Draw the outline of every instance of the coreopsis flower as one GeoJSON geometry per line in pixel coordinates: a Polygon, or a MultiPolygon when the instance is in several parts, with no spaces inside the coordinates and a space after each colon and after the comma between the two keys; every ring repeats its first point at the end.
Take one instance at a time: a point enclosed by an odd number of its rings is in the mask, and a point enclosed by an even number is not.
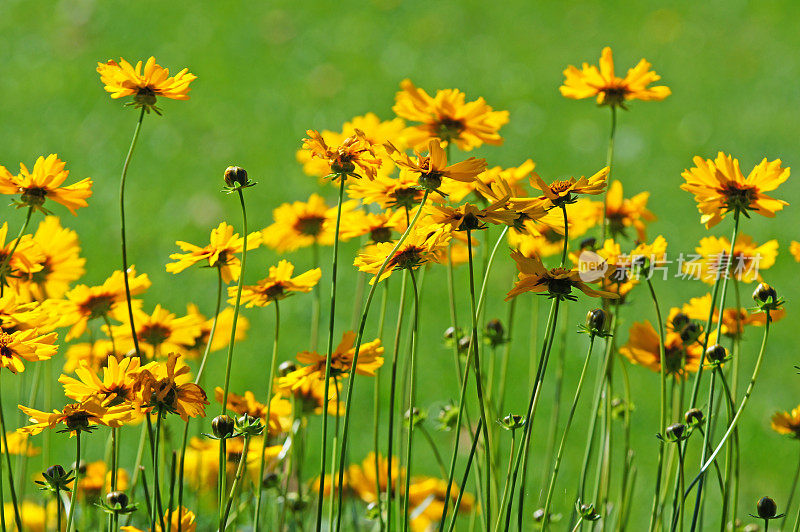
{"type": "MultiPolygon", "coordinates": [[[[135,327],[140,350],[149,357],[161,354],[174,352],[183,353],[194,345],[196,339],[201,333],[202,320],[194,315],[183,316],[179,318],[158,304],[150,315],[137,308],[133,309],[135,327]]],[[[113,336],[120,345],[130,349],[134,347],[130,324],[127,315],[122,315],[123,324],[118,326],[112,326],[113,336]]]]}
{"type": "MultiPolygon", "coordinates": [[[[764,326],[766,321],[766,314],[758,312],[753,314],[744,308],[726,308],[723,312],[721,334],[728,337],[741,337],[746,326],[764,326]]],[[[703,323],[707,321],[711,308],[711,292],[700,297],[692,298],[681,307],[681,312],[691,319],[703,323]]],[[[782,306],[770,312],[771,321],[778,321],[785,316],[786,310],[782,306]]],[[[719,321],[719,308],[715,307],[712,319],[712,333],[715,334],[716,325],[719,321]]]]}
{"type": "MultiPolygon", "coordinates": [[[[196,532],[197,528],[196,517],[193,512],[184,507],[179,509],[165,511],[164,520],[167,524],[168,530],[178,530],[179,525],[182,531],[189,532],[196,532]]],[[[133,526],[122,526],[119,530],[126,532],[145,532],[133,526]]],[[[158,520],[156,520],[156,527],[152,532],[163,532],[158,520]]]]}
{"type": "Polygon", "coordinates": [[[42,333],[54,330],[59,318],[54,315],[41,305],[34,302],[24,302],[12,291],[10,291],[0,298],[0,329],[10,334],[16,331],[35,329],[42,333]]]}
{"type": "MultiPolygon", "coordinates": [[[[405,122],[399,118],[382,122],[378,116],[371,112],[361,116],[356,116],[350,121],[344,123],[341,132],[326,130],[321,131],[320,135],[327,146],[337,146],[343,144],[345,140],[360,131],[368,142],[375,146],[390,142],[403,148],[407,147],[403,136],[405,128],[405,122]]],[[[303,169],[306,174],[322,178],[333,173],[332,167],[329,161],[318,157],[314,157],[311,150],[303,148],[297,151],[297,160],[303,165],[303,169]]],[[[378,176],[385,176],[390,174],[394,167],[393,163],[381,149],[373,153],[382,163],[375,169],[378,176]]]]}
{"type": "Polygon", "coordinates": [[[29,440],[29,435],[17,432],[8,432],[6,435],[6,439],[8,443],[8,450],[0,437],[0,452],[4,454],[7,453],[13,455],[30,457],[39,455],[41,453],[41,449],[32,445],[29,440]]]}
{"type": "MultiPolygon", "coordinates": [[[[254,394],[249,391],[245,391],[244,395],[240,396],[233,393],[228,393],[226,410],[230,410],[240,416],[245,415],[255,418],[265,420],[268,406],[257,401],[254,394]]],[[[289,431],[291,427],[291,421],[292,409],[291,402],[279,395],[276,395],[271,398],[269,408],[270,413],[269,428],[270,435],[277,435],[289,431]]],[[[219,387],[215,387],[215,400],[221,404],[224,391],[219,387]]]]}
{"type": "Polygon", "coordinates": [[[704,159],[697,156],[693,159],[694,167],[681,173],[686,182],[680,188],[693,194],[701,216],[701,222],[709,228],[717,224],[730,212],[740,213],[748,216],[751,211],[771,218],[788,203],[763,194],[774,190],[789,178],[791,169],[782,167],[780,159],[769,161],[765,158],[745,177],[741,172],[738,160],[719,151],[716,160],[704,159]]]}
{"type": "Polygon", "coordinates": [[[592,289],[581,278],[580,272],[574,269],[560,268],[546,269],[538,257],[526,257],[516,249],[510,253],[519,270],[518,278],[513,289],[509,291],[505,299],[507,301],[514,297],[526,292],[545,294],[550,298],[555,298],[575,300],[575,296],[571,294],[573,287],[590,296],[614,299],[619,295],[610,292],[592,289]]]}
{"type": "MultiPolygon", "coordinates": [[[[78,482],[78,496],[85,500],[91,501],[99,498],[111,491],[111,471],[108,466],[104,461],[98,461],[85,464],[85,471],[82,471],[78,482]]],[[[118,468],[116,477],[117,483],[116,490],[123,491],[129,488],[129,476],[126,470],[118,468]]]]}
{"type": "Polygon", "coordinates": [[[795,439],[800,439],[800,406],[799,406],[790,412],[777,412],[772,416],[771,423],[772,429],[780,434],[789,436],[795,439]]]}
{"type": "Polygon", "coordinates": [[[456,181],[448,181],[442,185],[442,191],[447,194],[449,200],[455,203],[461,201],[470,194],[474,194],[479,200],[486,200],[477,188],[478,183],[489,186],[501,180],[508,184],[511,188],[513,192],[512,196],[522,197],[526,194],[520,184],[524,179],[529,178],[536,165],[531,159],[528,159],[517,167],[513,167],[503,168],[499,166],[488,168],[476,176],[475,180],[470,182],[456,181]]]}
{"type": "MultiPolygon", "coordinates": [[[[122,314],[127,313],[125,306],[126,298],[123,272],[116,270],[102,285],[90,287],[85,285],[78,285],[66,293],[64,300],[50,303],[61,316],[60,326],[67,326],[71,327],[65,339],[68,340],[79,337],[85,331],[89,321],[99,318],[108,317],[120,319],[122,314]]],[[[135,266],[130,266],[127,273],[130,290],[132,296],[141,294],[149,288],[151,284],[147,274],[136,275],[135,266]]]]}
{"type": "Polygon", "coordinates": [[[30,425],[17,429],[19,433],[35,435],[48,428],[52,429],[62,425],[66,427],[58,432],[69,432],[71,437],[79,431],[91,431],[99,425],[113,427],[120,427],[130,418],[131,410],[126,404],[112,407],[105,407],[95,397],[84,402],[65,405],[61,411],[55,409],[51,412],[44,412],[19,405],[20,410],[29,418],[30,425]]]}
{"type": "Polygon", "coordinates": [[[40,156],[30,171],[24,164],[20,163],[20,173],[16,176],[12,174],[4,167],[0,166],[0,194],[16,195],[20,193],[20,199],[15,201],[17,207],[28,207],[49,214],[48,210],[44,208],[44,203],[48,198],[67,207],[74,216],[77,208],[89,206],[86,200],[92,195],[91,187],[93,182],[90,178],[85,178],[71,185],[61,186],[70,173],[65,168],[65,162],[60,160],[56,154],[50,154],[47,158],[40,156]]]}
{"type": "Polygon", "coordinates": [[[656,220],[655,215],[647,209],[647,205],[650,193],[645,191],[630,198],[625,198],[623,194],[623,188],[620,181],[616,180],[610,184],[606,197],[605,208],[605,215],[608,220],[610,235],[614,237],[621,235],[627,237],[627,229],[633,226],[637,235],[637,240],[642,241],[646,240],[645,222],[650,222],[656,220]]]}
{"type": "Polygon", "coordinates": [[[65,396],[80,402],[93,398],[99,399],[103,406],[114,406],[124,403],[132,403],[134,399],[134,386],[140,366],[140,357],[126,357],[119,361],[113,356],[107,358],[107,366],[102,369],[102,377],[83,360],[75,371],[78,379],[62,374],[58,379],[64,388],[65,396]]]}
{"type": "MultiPolygon", "coordinates": [[[[517,249],[525,256],[533,256],[546,257],[559,254],[563,251],[564,227],[563,214],[554,210],[546,211],[544,215],[540,215],[529,208],[527,212],[534,212],[533,216],[522,211],[508,234],[509,243],[511,247],[517,249]]],[[[568,218],[569,230],[569,235],[571,239],[577,238],[585,234],[588,230],[602,222],[602,202],[593,201],[586,198],[580,198],[571,206],[568,218]]],[[[519,207],[519,198],[512,198],[510,203],[514,208],[519,207]]]]}
{"type": "MultiPolygon", "coordinates": [[[[373,180],[363,180],[353,181],[348,187],[348,196],[355,199],[359,199],[365,204],[376,204],[383,209],[405,209],[410,210],[419,205],[425,192],[418,185],[419,175],[402,167],[397,177],[379,175],[373,180]]],[[[443,203],[444,197],[439,193],[434,191],[429,194],[429,201],[436,203],[443,203]]]]}
{"type": "MultiPolygon", "coordinates": [[[[335,223],[337,212],[336,206],[329,208],[322,197],[317,194],[312,194],[307,202],[284,203],[273,211],[274,223],[262,230],[262,240],[265,245],[274,249],[279,252],[292,251],[315,244],[324,245],[332,245],[335,237],[335,223]]],[[[349,214],[357,207],[357,201],[347,201],[342,203],[342,225],[346,225],[349,214]]]]}
{"type": "MultiPolygon", "coordinates": [[[[277,266],[270,266],[268,276],[264,279],[258,281],[256,285],[247,285],[242,288],[241,302],[246,304],[248,308],[255,306],[264,307],[275,301],[281,300],[296,293],[306,293],[311,291],[318,283],[321,276],[320,268],[313,269],[293,277],[294,265],[285,260],[280,260],[277,266]]],[[[229,287],[230,304],[235,302],[237,287],[229,287]]]]}
{"type": "MultiPolygon", "coordinates": [[[[45,505],[38,501],[23,500],[25,501],[19,501],[18,507],[23,529],[30,532],[45,532],[48,530],[47,526],[52,524],[56,518],[56,509],[55,504],[49,504],[45,505]]],[[[15,516],[13,503],[9,502],[4,504],[5,520],[5,529],[10,530],[15,530],[15,516]]]]}
{"type": "MultiPolygon", "coordinates": [[[[353,494],[367,504],[375,503],[379,501],[381,495],[385,493],[389,485],[388,464],[387,458],[380,455],[377,458],[378,468],[376,472],[376,458],[374,452],[370,452],[360,464],[352,464],[348,466],[343,478],[343,486],[347,489],[347,493],[353,494]],[[379,485],[380,493],[375,490],[379,485]]],[[[396,495],[398,484],[404,485],[405,469],[400,467],[398,458],[393,458],[391,476],[391,492],[396,495]]],[[[338,486],[338,477],[332,483],[330,476],[326,476],[323,485],[323,492],[325,496],[330,496],[332,486],[338,486]]],[[[312,488],[318,490],[319,484],[318,480],[312,483],[312,488]]]]}
{"type": "MultiPolygon", "coordinates": [[[[187,304],[187,316],[195,316],[200,324],[200,334],[194,338],[194,342],[186,351],[187,358],[198,358],[204,351],[209,339],[211,330],[214,324],[214,318],[206,319],[195,304],[187,304]]],[[[218,314],[216,322],[216,330],[210,346],[210,352],[216,352],[228,346],[233,326],[234,309],[228,306],[218,314]]],[[[234,339],[237,342],[243,340],[250,327],[250,323],[248,319],[240,314],[237,319],[236,331],[234,339]]]]}
{"type": "Polygon", "coordinates": [[[368,242],[372,244],[391,241],[395,239],[393,232],[404,232],[407,226],[404,211],[388,209],[379,213],[374,213],[359,211],[355,211],[347,227],[340,228],[340,236],[344,239],[349,239],[366,236],[368,242]]]}
{"type": "Polygon", "coordinates": [[[660,267],[664,265],[666,261],[667,240],[662,235],[658,235],[651,243],[642,242],[637,244],[635,248],[630,253],[628,257],[629,262],[627,266],[634,269],[643,265],[648,268],[660,267]]]}
{"type": "Polygon", "coordinates": [[[794,258],[796,261],[800,262],[800,242],[795,241],[791,241],[790,246],[790,253],[794,258]]]}
{"type": "MultiPolygon", "coordinates": [[[[442,517],[445,503],[454,506],[459,495],[458,489],[451,486],[450,501],[446,501],[445,496],[447,492],[447,481],[438,478],[428,477],[412,477],[408,491],[410,510],[416,518],[412,522],[413,530],[421,532],[431,529],[442,517]]],[[[458,510],[459,514],[471,512],[475,507],[474,495],[465,492],[461,496],[458,510]]]]}
{"type": "Polygon", "coordinates": [[[547,185],[538,174],[534,172],[530,179],[530,183],[533,188],[542,192],[542,196],[535,198],[548,207],[562,207],[578,200],[575,195],[579,194],[596,195],[600,194],[606,189],[609,167],[605,167],[588,178],[582,176],[578,179],[571,177],[567,179],[557,180],[547,185]]]}
{"type": "Polygon", "coordinates": [[[348,176],[361,179],[362,175],[356,171],[359,169],[369,180],[374,179],[382,162],[376,154],[376,148],[365,136],[361,130],[356,129],[353,134],[345,139],[336,147],[329,146],[319,132],[315,130],[307,130],[308,138],[303,138],[303,149],[311,152],[311,157],[321,159],[330,167],[330,173],[324,177],[332,176],[344,179],[348,176]]]}
{"type": "Polygon", "coordinates": [[[54,343],[57,337],[56,333],[41,335],[34,329],[11,332],[10,334],[0,329],[0,368],[6,368],[14,374],[26,371],[23,361],[34,362],[50,359],[57,352],[57,347],[54,343]]]}
{"type": "Polygon", "coordinates": [[[455,231],[479,230],[487,227],[486,223],[513,225],[518,216],[517,212],[509,209],[508,203],[512,192],[508,184],[502,180],[497,183],[498,187],[494,189],[480,182],[476,188],[489,202],[483,209],[470,203],[465,203],[457,207],[443,206],[431,206],[427,208],[430,219],[433,223],[444,225],[455,231]]]}
{"type": "Polygon", "coordinates": [[[494,111],[482,97],[466,103],[466,94],[456,89],[438,90],[434,98],[422,89],[417,88],[410,80],[406,79],[400,84],[401,90],[396,95],[393,110],[397,116],[421,124],[407,128],[406,136],[408,143],[413,147],[423,146],[431,139],[439,139],[447,143],[452,142],[466,152],[483,144],[500,145],[504,142],[498,130],[509,121],[509,111],[494,111]]]}
{"type": "MultiPolygon", "coordinates": [[[[415,269],[427,262],[438,262],[438,258],[446,249],[451,237],[450,231],[440,226],[432,225],[427,227],[419,226],[413,229],[401,246],[389,259],[378,281],[382,281],[390,276],[393,271],[405,269],[415,269]]],[[[395,242],[385,242],[369,246],[362,250],[356,258],[353,264],[361,271],[377,275],[381,266],[395,247],[395,242]]],[[[374,277],[369,283],[375,283],[374,277]]]]}
{"type": "Polygon", "coordinates": [[[38,245],[43,260],[39,263],[41,269],[32,273],[29,280],[15,284],[15,289],[27,300],[43,300],[49,298],[61,298],[68,290],[71,283],[81,278],[85,272],[85,258],[80,257],[80,249],[77,232],[62,227],[57,216],[47,216],[39,225],[32,238],[33,242],[38,245]]]}
{"type": "Polygon", "coordinates": [[[277,394],[286,398],[293,398],[297,407],[296,416],[304,416],[308,414],[322,414],[323,410],[329,415],[344,414],[344,403],[338,400],[341,395],[341,384],[338,378],[329,383],[327,399],[325,395],[324,367],[322,372],[308,372],[296,373],[290,380],[283,377],[275,379],[274,386],[277,394]]]}
{"type": "Polygon", "coordinates": [[[761,280],[760,270],[767,269],[774,265],[778,250],[778,241],[773,239],[761,245],[757,244],[750,236],[741,234],[737,239],[733,251],[733,255],[729,258],[730,248],[730,241],[723,237],[703,237],[695,250],[698,257],[683,263],[683,271],[692,278],[699,279],[708,284],[713,284],[717,279],[731,276],[742,282],[747,283],[761,280]]]}
{"type": "Polygon", "coordinates": [[[7,286],[11,280],[30,280],[33,273],[41,271],[44,258],[41,248],[28,234],[24,235],[20,238],[18,244],[16,238],[6,243],[6,239],[8,235],[8,225],[5,221],[0,227],[0,282],[7,286]]]}
{"type": "Polygon", "coordinates": [[[77,343],[69,346],[65,355],[64,365],[62,371],[67,374],[72,373],[84,363],[90,369],[95,372],[99,372],[106,365],[109,358],[121,359],[125,354],[114,351],[114,345],[110,340],[98,339],[93,342],[77,343]]]}
{"type": "Polygon", "coordinates": [[[596,97],[598,105],[619,106],[626,109],[625,103],[630,100],[656,101],[663,100],[672,93],[667,86],[648,86],[662,78],[650,69],[651,64],[642,58],[637,65],[629,70],[624,78],[617,77],[615,73],[612,52],[610,47],[603,47],[598,67],[584,63],[580,70],[571,65],[563,72],[565,77],[564,83],[560,88],[560,92],[565,98],[580,99],[596,97]]]}
{"type": "Polygon", "coordinates": [[[427,144],[428,155],[424,156],[417,150],[413,158],[405,153],[401,152],[393,145],[387,142],[385,146],[387,152],[398,166],[409,171],[417,176],[417,185],[432,192],[438,192],[445,178],[457,181],[470,182],[487,168],[486,160],[472,157],[460,162],[448,165],[447,155],[438,139],[430,139],[427,144]]]}
{"type": "Polygon", "coordinates": [[[152,362],[142,367],[136,376],[133,388],[138,400],[143,407],[154,409],[160,412],[167,412],[179,415],[183,421],[188,421],[188,417],[205,417],[205,405],[209,404],[206,394],[200,386],[191,382],[188,366],[182,363],[178,365],[179,355],[175,353],[170,353],[166,362],[152,362]]]}
{"type": "MultiPolygon", "coordinates": [[[[627,358],[634,364],[640,365],[655,372],[661,372],[660,341],[659,336],[649,321],[634,323],[630,329],[628,342],[619,349],[620,353],[627,358]]],[[[683,378],[690,372],[696,372],[703,357],[702,346],[697,342],[685,345],[678,331],[667,330],[664,346],[666,363],[664,369],[666,374],[673,375],[677,378],[683,378]]]]}
{"type": "MultiPolygon", "coordinates": [[[[179,273],[193,265],[202,262],[211,268],[219,268],[224,283],[238,280],[241,269],[241,261],[236,255],[242,253],[245,244],[244,239],[234,232],[234,227],[222,221],[219,226],[211,231],[210,242],[207,246],[201,247],[182,241],[175,241],[184,253],[176,253],[169,255],[175,262],[166,264],[166,272],[179,273]]],[[[257,248],[261,242],[261,232],[254,232],[247,236],[247,251],[257,248]]]]}
{"type": "Polygon", "coordinates": [[[139,61],[134,67],[124,59],[121,58],[119,63],[110,59],[105,63],[98,63],[97,70],[106,91],[110,93],[113,99],[134,96],[133,101],[129,104],[137,108],[144,108],[148,113],[152,110],[160,115],[160,111],[156,106],[157,96],[175,100],[188,100],[190,91],[189,84],[197,78],[185,68],[173,76],[169,76],[169,70],[160,66],[155,62],[155,58],[151,56],[144,65],[139,61]]]}
{"type": "MultiPolygon", "coordinates": [[[[622,252],[619,243],[612,238],[608,238],[603,242],[603,246],[594,252],[608,267],[612,273],[600,279],[602,288],[607,291],[613,292],[623,298],[628,294],[639,281],[639,276],[632,273],[631,268],[631,255],[622,252]]],[[[588,258],[590,261],[595,259],[591,254],[588,258]]],[[[582,260],[579,256],[578,261],[582,260]]]]}

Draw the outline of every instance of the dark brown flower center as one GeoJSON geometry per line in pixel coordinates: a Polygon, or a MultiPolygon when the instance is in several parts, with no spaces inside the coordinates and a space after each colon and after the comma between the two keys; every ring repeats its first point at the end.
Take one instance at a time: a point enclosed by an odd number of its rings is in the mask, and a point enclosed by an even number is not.
{"type": "Polygon", "coordinates": [[[102,295],[93,296],[80,305],[80,309],[84,315],[88,315],[88,319],[92,319],[106,315],[111,309],[115,299],[109,294],[104,294],[102,295]]]}
{"type": "Polygon", "coordinates": [[[725,197],[725,204],[728,211],[744,211],[751,208],[757,197],[758,192],[756,188],[747,186],[740,185],[732,181],[718,191],[725,197]]]}
{"type": "Polygon", "coordinates": [[[450,117],[444,117],[435,123],[434,127],[436,135],[443,140],[450,142],[451,140],[459,138],[465,127],[463,121],[458,119],[454,119],[450,117]]]}
{"type": "Polygon", "coordinates": [[[139,339],[144,342],[154,346],[160,345],[169,338],[172,332],[170,328],[162,324],[150,324],[143,327],[139,334],[139,339]]]}
{"type": "Polygon", "coordinates": [[[383,226],[371,229],[370,234],[370,238],[373,242],[377,243],[390,242],[392,239],[392,232],[390,228],[383,226]]]}
{"type": "Polygon", "coordinates": [[[323,225],[325,221],[325,217],[316,215],[307,215],[309,216],[300,217],[295,224],[294,227],[296,231],[304,235],[316,237],[320,234],[323,225]]]}

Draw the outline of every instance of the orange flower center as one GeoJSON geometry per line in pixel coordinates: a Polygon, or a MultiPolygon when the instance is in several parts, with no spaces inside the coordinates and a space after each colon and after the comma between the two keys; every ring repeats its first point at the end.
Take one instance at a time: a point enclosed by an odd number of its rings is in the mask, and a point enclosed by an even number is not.
{"type": "Polygon", "coordinates": [[[565,192],[569,192],[573,184],[574,184],[572,180],[557,180],[549,185],[550,190],[557,195],[561,195],[565,193],[565,192]]]}

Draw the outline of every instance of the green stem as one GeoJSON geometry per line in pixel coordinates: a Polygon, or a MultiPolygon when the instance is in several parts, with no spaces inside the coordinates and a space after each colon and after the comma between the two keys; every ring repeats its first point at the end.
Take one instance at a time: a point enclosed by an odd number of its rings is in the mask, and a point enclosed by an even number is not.
{"type": "MultiPolygon", "coordinates": [[[[8,470],[8,474],[9,488],[13,506],[15,523],[18,530],[22,530],[22,525],[21,520],[14,482],[12,465],[10,459],[10,455],[5,425],[2,401],[0,400],[0,434],[2,438],[2,443],[5,450],[5,463],[8,470]]],[[[4,503],[1,492],[0,494],[0,506],[4,503]]],[[[2,484],[2,472],[0,469],[0,487],[2,484]]],[[[3,392],[0,389],[0,398],[1,400],[3,392]]],[[[5,521],[2,522],[5,526],[5,521]]]]}
{"type": "MultiPolygon", "coordinates": [[[[381,486],[380,477],[380,446],[379,442],[380,438],[380,372],[376,372],[374,379],[373,402],[373,447],[375,474],[375,493],[378,494],[378,510],[379,531],[383,532],[386,526],[383,517],[383,510],[380,501],[381,486]]],[[[382,339],[389,296],[389,282],[384,283],[384,291],[382,299],[378,330],[378,338],[382,339]]],[[[388,480],[390,475],[386,475],[388,480]]]]}
{"type": "Polygon", "coordinates": [[[498,510],[498,517],[495,526],[494,531],[499,532],[501,523],[503,519],[509,491],[513,469],[514,462],[515,438],[515,429],[511,429],[512,436],[511,440],[511,444],[509,452],[509,458],[507,472],[500,504],[498,510]]]}
{"type": "MultiPolygon", "coordinates": [[[[612,166],[613,160],[617,122],[616,105],[610,106],[611,112],[611,123],[608,147],[606,161],[606,165],[609,169],[609,180],[611,176],[610,170],[612,166]]],[[[603,198],[603,205],[604,209],[603,216],[603,240],[607,239],[609,235],[609,221],[607,215],[607,195],[608,187],[606,187],[603,198]]]]}
{"type": "Polygon", "coordinates": [[[564,227],[564,240],[562,253],[561,260],[561,267],[564,268],[566,263],[567,256],[569,247],[569,238],[568,217],[567,213],[566,204],[561,206],[563,215],[564,227]]]}
{"type": "MultiPolygon", "coordinates": [[[[405,241],[419,218],[429,195],[430,191],[426,189],[420,204],[413,218],[407,228],[394,247],[384,260],[374,278],[366,299],[362,313],[354,349],[354,354],[349,378],[345,404],[345,410],[343,431],[341,445],[339,471],[339,483],[337,487],[340,496],[338,502],[340,515],[342,502],[341,494],[345,463],[344,459],[347,445],[353,390],[359,354],[368,315],[375,291],[389,262],[405,241]]],[[[318,517],[317,532],[321,530],[321,522],[318,517]]],[[[337,522],[337,532],[339,524],[337,522]]]]}
{"type": "Polygon", "coordinates": [[[71,532],[74,519],[74,512],[77,505],[77,490],[79,482],[80,458],[81,454],[80,450],[81,430],[76,430],[76,459],[75,474],[73,482],[72,496],[70,502],[69,512],[68,513],[67,532],[71,532]]]}
{"type": "Polygon", "coordinates": [[[139,345],[137,332],[135,327],[130,286],[128,274],[127,242],[126,237],[125,204],[124,200],[125,194],[125,186],[128,169],[132,156],[141,128],[145,112],[144,106],[140,113],[129,149],[125,159],[120,180],[119,195],[121,230],[122,269],[130,327],[136,355],[141,356],[139,345]]]}
{"type": "Polygon", "coordinates": [[[403,271],[401,279],[400,298],[398,306],[398,313],[392,353],[392,361],[390,383],[387,458],[387,481],[386,494],[387,528],[391,529],[392,517],[393,499],[397,496],[394,482],[392,476],[392,465],[394,458],[393,454],[394,438],[394,427],[398,361],[399,347],[401,333],[404,314],[407,272],[403,271]]]}
{"type": "MultiPolygon", "coordinates": [[[[327,346],[324,381],[324,397],[327,402],[330,393],[331,365],[331,358],[333,349],[337,284],[339,237],[343,198],[345,186],[346,175],[339,175],[340,182],[335,227],[331,273],[331,295],[327,346]]],[[[317,502],[316,531],[320,532],[322,525],[323,497],[324,493],[324,479],[326,470],[327,452],[328,414],[323,414],[322,419],[320,470],[319,490],[317,502]]],[[[333,484],[331,490],[331,497],[335,496],[333,484]]],[[[336,412],[338,417],[339,407],[337,398],[336,412]]],[[[335,504],[331,498],[331,505],[335,504]]],[[[330,522],[329,527],[334,526],[330,522]]]]}
{"type": "MultiPolygon", "coordinates": [[[[310,350],[314,351],[317,349],[319,332],[319,327],[321,308],[321,289],[318,283],[313,290],[313,292],[311,326],[310,341],[310,350]]],[[[312,245],[312,265],[315,268],[320,266],[320,254],[318,241],[315,239],[312,245]]]]}
{"type": "Polygon", "coordinates": [[[430,433],[422,423],[420,426],[420,430],[430,447],[434,456],[436,462],[439,468],[440,473],[443,479],[447,475],[447,471],[445,467],[444,462],[436,444],[432,437],[430,433]]]}
{"type": "MultiPolygon", "coordinates": [[[[655,308],[659,331],[659,356],[660,378],[660,405],[659,434],[665,435],[666,429],[666,407],[667,403],[666,382],[666,370],[665,337],[664,326],[659,304],[652,283],[651,279],[647,278],[647,283],[655,308]]],[[[655,486],[655,490],[650,520],[649,530],[654,531],[657,526],[657,522],[662,476],[665,454],[665,445],[663,440],[659,440],[659,452],[655,486]]]]}
{"type": "MultiPolygon", "coordinates": [[[[155,530],[157,520],[158,519],[162,530],[165,530],[165,524],[160,510],[161,502],[160,490],[159,457],[160,438],[162,414],[161,408],[157,407],[155,411],[157,416],[154,436],[152,442],[153,476],[154,487],[152,495],[151,512],[151,530],[155,530]]],[[[150,423],[150,417],[147,413],[147,422],[150,423]]]]}
{"type": "MultiPolygon", "coordinates": [[[[250,434],[246,433],[243,438],[243,449],[232,486],[225,505],[224,511],[219,523],[219,528],[220,532],[226,530],[227,522],[233,501],[245,468],[249,446],[250,434]]],[[[255,526],[253,530],[258,530],[255,526]]],[[[267,439],[266,433],[264,439],[267,439]]],[[[258,482],[260,485],[262,482],[258,482]]]]}
{"type": "Polygon", "coordinates": [[[557,477],[564,451],[569,430],[571,426],[578,403],[594,345],[595,335],[591,333],[589,348],[579,378],[578,383],[570,410],[562,436],[557,453],[547,492],[546,501],[544,507],[544,513],[542,525],[542,530],[546,530],[549,523],[549,512],[557,477]]]}
{"type": "MultiPolygon", "coordinates": [[[[21,228],[10,252],[4,257],[2,262],[0,262],[0,297],[2,297],[6,283],[6,268],[12,259],[15,252],[19,245],[23,235],[28,226],[32,216],[33,211],[33,207],[28,207],[25,221],[21,228]]],[[[10,273],[10,267],[9,269],[9,275],[10,273]]]]}
{"type": "MultiPolygon", "coordinates": [[[[478,424],[476,428],[462,480],[454,506],[454,510],[448,530],[450,532],[454,530],[461,501],[466,488],[466,485],[476,449],[478,440],[480,436],[482,428],[482,424],[481,420],[478,420],[478,424]]],[[[442,530],[445,513],[443,513],[440,523],[440,530],[442,530]]],[[[447,496],[449,497],[450,491],[450,487],[448,484],[447,496]]],[[[445,512],[449,504],[444,504],[445,512]]]]}
{"type": "Polygon", "coordinates": [[[410,490],[410,481],[412,469],[412,460],[413,454],[412,449],[414,429],[415,427],[414,412],[416,397],[416,354],[418,341],[419,325],[419,293],[416,280],[413,269],[408,269],[409,275],[412,282],[414,309],[410,361],[409,407],[408,412],[409,422],[407,440],[407,447],[404,502],[404,513],[403,528],[404,532],[408,531],[410,508],[409,500],[410,490]]]}
{"type": "Polygon", "coordinates": [[[798,460],[798,464],[795,470],[789,496],[787,500],[787,504],[786,506],[787,512],[782,519],[781,523],[781,527],[782,530],[786,528],[786,524],[788,517],[788,510],[790,510],[795,495],[798,484],[798,480],[800,480],[800,460],[798,460]]]}

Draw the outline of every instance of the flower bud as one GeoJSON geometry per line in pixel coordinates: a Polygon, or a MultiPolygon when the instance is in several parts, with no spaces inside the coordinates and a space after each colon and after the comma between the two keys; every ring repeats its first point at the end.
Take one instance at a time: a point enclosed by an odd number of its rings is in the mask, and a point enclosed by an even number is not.
{"type": "Polygon", "coordinates": [[[766,303],[770,302],[773,303],[777,301],[778,297],[775,289],[766,283],[760,283],[756,288],[753,293],[753,299],[758,303],[766,303]]]}
{"type": "Polygon", "coordinates": [[[723,346],[719,344],[715,344],[707,348],[706,353],[706,360],[714,364],[718,364],[724,361],[727,356],[727,351],[723,346]]]}
{"type": "Polygon", "coordinates": [[[772,498],[768,497],[763,497],[757,501],[757,513],[759,518],[764,519],[771,519],[775,517],[777,513],[777,506],[775,502],[772,498]]]}
{"type": "Polygon", "coordinates": [[[605,311],[599,308],[597,308],[588,312],[586,319],[586,327],[590,334],[596,335],[601,334],[605,331],[605,327],[607,322],[607,315],[605,311]]]}
{"type": "Polygon", "coordinates": [[[109,507],[114,508],[125,509],[128,505],[129,500],[127,495],[121,491],[113,491],[106,494],[106,502],[109,507]]]}
{"type": "Polygon", "coordinates": [[[674,330],[681,331],[684,327],[690,323],[690,318],[685,314],[679,311],[672,319],[671,323],[674,330]]]}
{"type": "Polygon", "coordinates": [[[498,420],[498,423],[504,428],[508,430],[515,430],[520,428],[524,426],[525,422],[525,418],[523,416],[515,414],[509,414],[503,418],[498,420]]]}
{"type": "Polygon", "coordinates": [[[464,354],[468,351],[471,340],[471,338],[468,334],[459,339],[458,346],[458,352],[464,354]]]}
{"type": "Polygon", "coordinates": [[[224,173],[224,180],[227,186],[231,187],[244,186],[248,183],[248,179],[247,172],[243,168],[236,166],[229,166],[224,173]]]}
{"type": "Polygon", "coordinates": [[[295,363],[291,361],[284,361],[279,365],[278,370],[278,375],[283,377],[297,370],[297,367],[295,363]]]}
{"type": "Polygon", "coordinates": [[[701,425],[703,421],[704,416],[701,410],[696,408],[692,408],[686,412],[684,418],[687,425],[691,427],[701,425]]]}
{"type": "Polygon", "coordinates": [[[690,322],[681,329],[680,334],[681,340],[686,344],[691,343],[697,340],[701,334],[702,330],[701,326],[695,322],[690,322]]]}
{"type": "Polygon", "coordinates": [[[229,415],[221,415],[214,418],[211,423],[213,435],[219,438],[228,438],[233,434],[235,422],[229,415]]]}
{"type": "Polygon", "coordinates": [[[64,469],[61,465],[56,464],[47,468],[46,471],[47,475],[51,477],[63,477],[66,473],[64,469]]]}
{"type": "Polygon", "coordinates": [[[495,347],[505,342],[504,336],[505,332],[501,321],[497,319],[491,319],[486,325],[484,333],[489,343],[495,347]]]}
{"type": "Polygon", "coordinates": [[[445,339],[452,339],[455,335],[456,331],[455,327],[450,326],[445,330],[444,335],[443,335],[445,339]]]}
{"type": "Polygon", "coordinates": [[[666,437],[667,441],[675,442],[680,441],[685,434],[687,426],[679,422],[671,425],[666,428],[666,437]]]}

